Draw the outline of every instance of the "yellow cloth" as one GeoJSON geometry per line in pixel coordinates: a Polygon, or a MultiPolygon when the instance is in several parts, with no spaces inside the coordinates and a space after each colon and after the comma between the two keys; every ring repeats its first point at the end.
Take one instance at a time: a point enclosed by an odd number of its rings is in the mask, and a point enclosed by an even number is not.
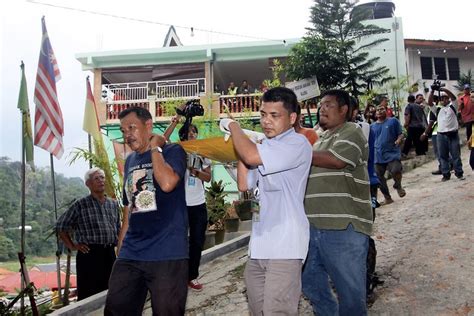
{"type": "Polygon", "coordinates": [[[237,160],[237,156],[234,150],[233,146],[232,137],[226,142],[223,137],[215,137],[211,138],[197,140],[192,140],[180,142],[180,144],[184,149],[188,153],[193,153],[206,158],[217,161],[226,163],[227,162],[232,162],[237,160]]]}

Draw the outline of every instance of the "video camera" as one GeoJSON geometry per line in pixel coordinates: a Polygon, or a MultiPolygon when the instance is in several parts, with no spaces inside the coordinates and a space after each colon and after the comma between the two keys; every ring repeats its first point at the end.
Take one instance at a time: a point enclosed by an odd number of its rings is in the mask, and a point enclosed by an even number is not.
{"type": "Polygon", "coordinates": [[[192,122],[192,118],[196,116],[204,116],[204,109],[202,105],[198,101],[194,100],[189,100],[185,105],[183,109],[177,108],[176,111],[177,114],[185,117],[185,122],[178,132],[179,137],[181,141],[188,140],[188,133],[192,122]]]}
{"type": "Polygon", "coordinates": [[[441,81],[436,79],[435,79],[432,85],[431,84],[431,89],[434,91],[441,91],[439,90],[443,87],[445,87],[445,83],[441,83],[441,81]]]}
{"type": "Polygon", "coordinates": [[[176,109],[176,113],[187,118],[191,118],[197,116],[203,116],[204,114],[204,110],[203,106],[197,101],[195,100],[191,100],[186,103],[184,108],[182,110],[178,108],[176,109]]]}

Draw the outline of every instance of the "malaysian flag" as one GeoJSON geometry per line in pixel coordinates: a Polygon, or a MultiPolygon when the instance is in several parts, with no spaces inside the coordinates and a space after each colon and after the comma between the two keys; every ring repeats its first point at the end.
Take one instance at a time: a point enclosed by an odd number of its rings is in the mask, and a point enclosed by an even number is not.
{"type": "Polygon", "coordinates": [[[57,96],[56,83],[61,78],[57,62],[48,36],[44,16],[42,19],[42,41],[39,59],[34,96],[34,103],[36,104],[35,119],[35,137],[34,144],[44,149],[52,154],[58,159],[62,157],[64,150],[62,135],[64,135],[63,130],[63,119],[57,96]]]}

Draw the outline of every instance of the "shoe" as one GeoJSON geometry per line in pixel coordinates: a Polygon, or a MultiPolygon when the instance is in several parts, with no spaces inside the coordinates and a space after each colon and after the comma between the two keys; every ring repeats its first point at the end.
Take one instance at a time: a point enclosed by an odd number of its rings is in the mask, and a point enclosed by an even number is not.
{"type": "Polygon", "coordinates": [[[392,204],[394,202],[393,199],[389,198],[385,198],[385,201],[381,202],[380,205],[382,206],[392,204]]]}
{"type": "Polygon", "coordinates": [[[430,173],[433,175],[440,175],[443,173],[439,170],[434,171],[430,173]]]}
{"type": "Polygon", "coordinates": [[[445,182],[451,179],[450,178],[449,176],[443,176],[441,180],[443,182],[445,182]]]}
{"type": "Polygon", "coordinates": [[[456,175],[457,179],[461,180],[465,180],[466,178],[462,175],[456,175]]]}
{"type": "Polygon", "coordinates": [[[203,285],[199,283],[200,282],[196,279],[195,279],[188,282],[188,287],[197,292],[202,291],[203,287],[203,285]]]}
{"type": "Polygon", "coordinates": [[[402,188],[398,189],[397,188],[397,192],[399,196],[399,197],[403,198],[406,194],[406,191],[402,188]]]}

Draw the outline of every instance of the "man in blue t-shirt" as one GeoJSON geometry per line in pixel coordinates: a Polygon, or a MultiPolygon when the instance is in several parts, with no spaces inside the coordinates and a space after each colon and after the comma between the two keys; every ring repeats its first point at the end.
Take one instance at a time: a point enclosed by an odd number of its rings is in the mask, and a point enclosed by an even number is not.
{"type": "Polygon", "coordinates": [[[126,160],[125,165],[123,200],[124,208],[122,228],[120,232],[118,244],[118,258],[115,263],[109,282],[109,286],[104,315],[141,315],[147,294],[151,293],[153,315],[184,315],[187,292],[188,270],[188,222],[183,179],[186,169],[186,155],[182,147],[176,144],[166,144],[164,137],[152,133],[153,123],[151,115],[146,109],[138,107],[130,107],[119,114],[121,129],[125,141],[133,151],[126,160]]]}
{"type": "Polygon", "coordinates": [[[393,186],[397,191],[400,197],[404,197],[406,193],[401,184],[402,178],[402,170],[400,146],[403,136],[400,122],[394,118],[387,118],[386,109],[382,106],[377,106],[376,113],[377,121],[371,125],[371,129],[374,133],[375,139],[375,168],[380,184],[379,188],[386,200],[380,204],[389,204],[393,203],[387,184],[385,173],[388,170],[395,182],[393,186]]]}

